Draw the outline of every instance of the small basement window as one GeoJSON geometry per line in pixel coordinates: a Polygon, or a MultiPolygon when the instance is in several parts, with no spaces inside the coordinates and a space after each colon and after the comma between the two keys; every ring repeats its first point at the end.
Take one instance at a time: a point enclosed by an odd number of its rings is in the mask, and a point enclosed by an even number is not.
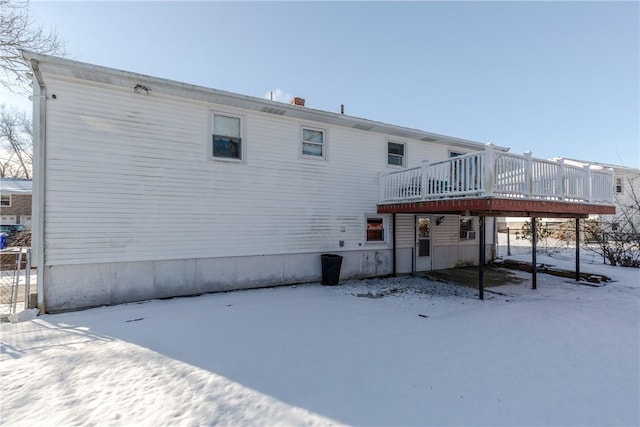
{"type": "Polygon", "coordinates": [[[0,195],[0,206],[6,207],[10,207],[11,205],[11,195],[9,194],[5,195],[0,195]]]}
{"type": "Polygon", "coordinates": [[[242,123],[240,117],[231,116],[215,113],[214,112],[213,123],[212,148],[212,154],[214,158],[242,160],[242,123]]]}
{"type": "Polygon", "coordinates": [[[379,217],[371,217],[367,219],[366,238],[367,242],[385,242],[384,219],[379,217]]]}
{"type": "Polygon", "coordinates": [[[468,218],[462,217],[464,218],[460,218],[460,240],[472,240],[476,238],[476,233],[473,227],[473,218],[468,218]]]}
{"type": "Polygon", "coordinates": [[[325,154],[325,150],[324,146],[325,140],[325,130],[306,128],[306,127],[302,129],[302,154],[306,156],[311,156],[324,158],[325,154]]]}
{"type": "Polygon", "coordinates": [[[405,144],[401,143],[388,141],[387,144],[387,164],[397,166],[405,166],[405,144]]]}

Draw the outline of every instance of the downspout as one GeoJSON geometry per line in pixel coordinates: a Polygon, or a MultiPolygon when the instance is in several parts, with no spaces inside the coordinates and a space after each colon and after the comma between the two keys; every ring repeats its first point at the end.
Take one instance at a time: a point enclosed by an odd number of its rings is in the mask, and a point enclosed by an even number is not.
{"type": "Polygon", "coordinates": [[[392,264],[392,276],[395,277],[397,276],[397,244],[396,221],[396,213],[393,213],[392,216],[393,241],[392,264]]]}
{"type": "Polygon", "coordinates": [[[493,217],[493,240],[492,251],[491,262],[495,261],[498,255],[498,250],[499,246],[498,241],[498,232],[497,221],[497,217],[493,217]]]}
{"type": "Polygon", "coordinates": [[[33,157],[34,161],[32,195],[32,213],[33,217],[32,238],[33,259],[37,270],[37,306],[41,313],[45,313],[44,289],[45,285],[44,272],[44,235],[45,219],[46,147],[46,88],[42,74],[39,68],[39,62],[31,57],[29,61],[34,74],[33,89],[33,98],[34,150],[33,157]]]}

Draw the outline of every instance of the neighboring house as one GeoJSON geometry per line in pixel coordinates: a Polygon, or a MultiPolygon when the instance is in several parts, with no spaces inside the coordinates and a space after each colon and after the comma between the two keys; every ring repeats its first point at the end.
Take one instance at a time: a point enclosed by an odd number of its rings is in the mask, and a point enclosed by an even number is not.
{"type": "Polygon", "coordinates": [[[597,170],[612,170],[614,178],[614,204],[616,207],[616,215],[601,215],[608,221],[613,222],[615,218],[621,215],[628,216],[630,221],[635,228],[636,232],[640,231],[640,209],[638,209],[640,198],[640,169],[616,165],[572,159],[565,159],[566,163],[584,167],[588,166],[592,169],[597,170]]]}
{"type": "Polygon", "coordinates": [[[602,173],[580,179],[594,179],[593,191],[567,194],[554,187],[556,171],[537,159],[507,153],[505,148],[305,107],[299,97],[290,105],[64,59],[23,52],[34,73],[34,260],[38,268],[38,300],[41,310],[53,311],[163,297],[320,280],[320,255],[327,252],[344,256],[341,279],[407,273],[468,265],[491,259],[494,246],[493,222],[484,220],[506,212],[527,215],[550,212],[582,218],[593,212],[611,212],[611,174],[602,173]],[[531,170],[545,170],[538,183],[530,180],[531,170]]]}
{"type": "Polygon", "coordinates": [[[27,179],[7,178],[0,178],[0,224],[20,224],[31,227],[32,200],[32,181],[27,179]]]}

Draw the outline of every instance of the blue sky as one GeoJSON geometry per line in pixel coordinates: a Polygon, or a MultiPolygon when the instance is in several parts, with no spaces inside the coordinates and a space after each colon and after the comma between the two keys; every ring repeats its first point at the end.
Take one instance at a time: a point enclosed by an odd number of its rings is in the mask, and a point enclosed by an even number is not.
{"type": "Polygon", "coordinates": [[[278,89],[286,101],[291,95],[305,98],[309,107],[338,112],[342,103],[347,114],[503,146],[518,154],[530,149],[536,157],[567,157],[640,167],[640,2],[508,2],[259,2],[255,3],[197,2],[31,2],[33,21],[56,31],[65,41],[71,59],[107,66],[260,97],[278,89]]]}

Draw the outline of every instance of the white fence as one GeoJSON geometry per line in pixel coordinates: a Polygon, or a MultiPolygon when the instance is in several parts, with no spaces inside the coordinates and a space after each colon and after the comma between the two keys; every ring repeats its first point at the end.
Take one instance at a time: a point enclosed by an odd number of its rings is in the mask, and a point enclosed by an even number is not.
{"type": "Polygon", "coordinates": [[[520,155],[493,150],[492,144],[488,144],[485,150],[433,163],[424,161],[421,167],[402,170],[380,175],[380,204],[448,198],[479,197],[504,197],[537,200],[553,200],[577,202],[613,204],[613,171],[592,169],[589,165],[582,167],[566,164],[563,160],[555,161],[533,158],[530,153],[520,155]]]}

